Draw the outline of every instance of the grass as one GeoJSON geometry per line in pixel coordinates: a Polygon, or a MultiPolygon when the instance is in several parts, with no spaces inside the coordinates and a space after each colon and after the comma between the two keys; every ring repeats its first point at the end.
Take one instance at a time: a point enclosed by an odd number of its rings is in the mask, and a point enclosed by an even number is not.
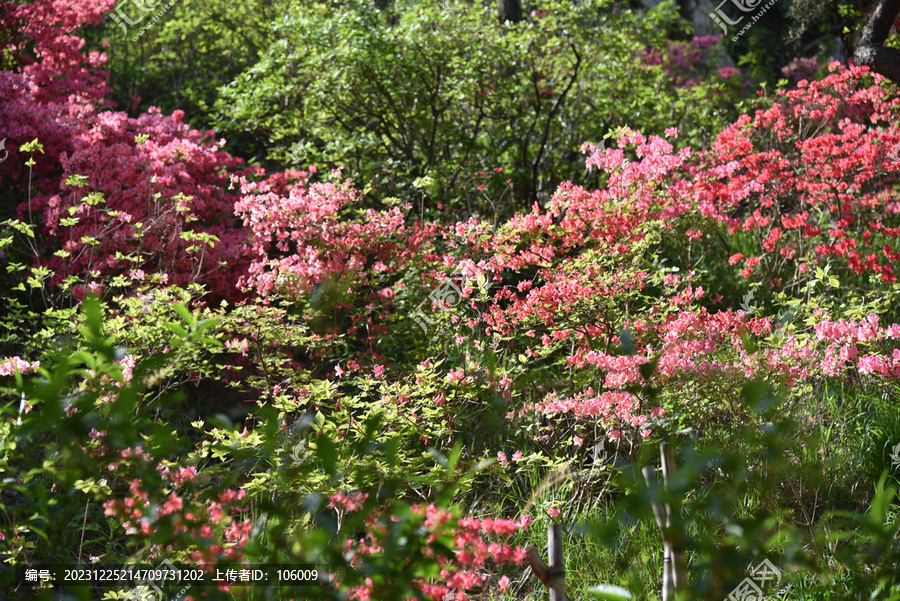
{"type": "MultiPolygon", "coordinates": [[[[833,520],[832,513],[855,512],[860,520],[872,507],[879,478],[886,473],[888,483],[897,481],[899,467],[890,458],[892,446],[900,442],[900,414],[896,388],[871,386],[858,382],[804,388],[798,396],[756,415],[756,423],[718,421],[694,440],[681,440],[682,450],[694,448],[717,454],[721,462],[697,462],[697,455],[683,459],[692,480],[685,495],[687,565],[694,599],[724,599],[761,559],[770,557],[781,572],[781,583],[764,591],[767,599],[818,600],[892,599],[893,592],[877,591],[876,572],[883,577],[900,575],[900,542],[896,537],[881,553],[864,559],[846,539],[854,523],[833,520]],[[773,447],[771,427],[777,430],[778,444],[773,447]]],[[[605,464],[611,476],[600,485],[576,469],[552,486],[546,469],[521,469],[502,495],[501,486],[479,493],[480,506],[523,507],[523,498],[536,508],[555,500],[561,507],[565,533],[567,591],[571,599],[589,599],[588,587],[605,582],[626,587],[637,600],[653,601],[661,598],[662,548],[660,534],[646,507],[647,499],[640,490],[623,488],[627,463],[619,456],[605,464]]],[[[538,600],[546,598],[546,592],[527,569],[513,579],[508,594],[495,593],[491,598],[538,600]]],[[[545,549],[547,519],[544,515],[518,543],[545,549]]],[[[897,520],[897,504],[892,504],[886,524],[897,520]]]]}

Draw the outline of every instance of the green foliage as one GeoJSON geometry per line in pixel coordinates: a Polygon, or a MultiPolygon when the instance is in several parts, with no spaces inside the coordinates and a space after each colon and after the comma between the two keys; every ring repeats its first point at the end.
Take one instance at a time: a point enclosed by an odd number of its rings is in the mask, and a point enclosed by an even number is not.
{"type": "MultiPolygon", "coordinates": [[[[727,597],[764,558],[781,573],[763,593],[787,599],[796,591],[837,590],[848,583],[851,591],[897,591],[900,575],[896,568],[900,549],[894,487],[886,485],[884,474],[869,494],[872,504],[866,513],[837,510],[816,516],[817,500],[796,495],[798,490],[818,489],[826,479],[820,459],[803,455],[806,447],[816,448],[820,440],[813,432],[799,439],[797,422],[779,417],[780,407],[776,396],[761,383],[750,383],[740,393],[749,420],[723,438],[715,440],[677,437],[668,442],[681,449],[675,472],[668,474],[666,488],[655,482],[647,485],[637,466],[657,463],[647,447],[638,463],[624,468],[617,484],[626,494],[598,521],[583,522],[578,529],[615,550],[617,571],[632,593],[640,590],[644,569],[631,567],[625,557],[633,557],[649,544],[655,547],[650,577],[661,572],[660,551],[652,539],[660,534],[637,528],[640,523],[652,525],[651,503],[675,506],[684,501],[683,526],[676,532],[688,558],[688,585],[679,599],[719,599],[727,597]]],[[[644,591],[641,599],[654,598],[652,591],[644,591]]]]}
{"type": "Polygon", "coordinates": [[[102,28],[86,32],[88,43],[98,47],[104,39],[110,43],[103,49],[107,54],[111,85],[114,90],[113,99],[121,110],[133,112],[155,106],[167,114],[177,109],[183,109],[197,128],[206,128],[212,124],[207,114],[218,95],[217,88],[254,64],[265,49],[278,38],[268,25],[282,15],[299,9],[298,3],[292,0],[253,0],[237,3],[220,0],[176,0],[168,9],[165,1],[149,12],[143,14],[127,3],[119,4],[136,24],[127,26],[127,32],[107,17],[102,28]]]}
{"type": "MultiPolygon", "coordinates": [[[[255,563],[315,564],[341,577],[343,587],[354,587],[369,579],[383,599],[404,599],[416,593],[415,580],[439,576],[439,556],[452,554],[452,534],[426,522],[426,514],[404,499],[417,498],[434,503],[452,519],[463,515],[453,500],[487,464],[464,465],[459,444],[442,453],[430,446],[416,459],[403,437],[413,434],[398,416],[355,402],[324,382],[309,387],[309,401],[322,405],[323,410],[293,421],[304,410],[283,396],[254,410],[254,434],[240,433],[225,415],[211,415],[211,429],[201,420],[188,424],[151,417],[154,409],[146,400],[152,396],[163,406],[177,397],[160,393],[162,379],[199,360],[185,350],[196,346],[211,352],[222,346],[213,334],[217,322],[178,303],[164,305],[176,318],[155,326],[169,332],[169,349],[148,350],[129,375],[123,367],[124,349],[116,346],[116,322],[104,321],[102,306],[94,296],[85,299],[73,349],[54,366],[31,378],[17,374],[0,392],[8,402],[0,410],[7,417],[16,415],[17,398],[28,399],[28,410],[3,421],[0,442],[0,474],[11,474],[0,481],[4,512],[0,534],[10,545],[4,550],[0,581],[11,583],[13,565],[55,561],[68,565],[103,556],[105,564],[155,560],[147,552],[158,544],[170,561],[188,561],[190,550],[216,548],[210,540],[197,540],[180,521],[151,513],[146,548],[126,544],[117,521],[97,515],[101,501],[105,507],[127,489],[145,492],[156,508],[172,500],[172,488],[158,468],[191,465],[201,470],[195,485],[180,489],[178,499],[202,514],[207,504],[238,483],[247,491],[256,526],[242,553],[255,563]],[[356,533],[372,528],[382,552],[355,557],[344,552],[356,533]],[[352,489],[368,495],[356,510],[335,513],[327,503],[329,494],[352,489]],[[288,431],[278,426],[287,419],[294,423],[288,431]],[[325,407],[343,398],[343,407],[325,407]]],[[[342,598],[331,585],[308,590],[309,598],[342,598]]],[[[223,593],[205,590],[204,598],[234,598],[223,593]]],[[[121,594],[107,590],[105,598],[119,598],[121,594]]],[[[268,587],[266,595],[279,594],[277,588],[268,587]]],[[[72,593],[87,594],[87,589],[70,589],[72,593]]],[[[146,323],[137,328],[149,334],[146,323]]]]}
{"type": "MultiPolygon", "coordinates": [[[[347,167],[369,196],[333,219],[365,224],[368,206],[405,205],[414,219],[481,217],[439,240],[401,267],[364,260],[341,280],[317,282],[309,293],[208,306],[202,288],[165,286],[161,278],[111,277],[102,297],[75,301],[76,276],[51,287],[56,274],[37,263],[34,216],[0,222],[5,291],[0,306],[0,357],[22,356],[42,363],[37,373],[0,375],[0,588],[11,579],[10,565],[53,561],[65,564],[221,560],[237,550],[248,562],[318,563],[341,580],[303,590],[303,598],[345,599],[360,585],[378,599],[423,598],[419,583],[439,583],[459,546],[453,529],[464,516],[528,517],[565,524],[571,598],[657,599],[662,553],[650,504],[684,502],[682,541],[688,554],[690,599],[724,599],[763,557],[783,570],[779,598],[900,599],[897,464],[891,453],[900,440],[896,385],[851,374],[822,383],[747,382],[739,371],[657,387],[654,350],[627,391],[670,412],[647,422],[654,436],[680,451],[667,488],[641,477],[641,468],[655,464],[654,447],[637,435],[614,439],[601,422],[526,412],[528,402],[605,387],[603,370],[573,369],[574,335],[617,360],[636,355],[647,315],[662,322],[686,312],[672,301],[675,275],[728,294],[724,307],[737,307],[747,290],[722,257],[751,246],[750,235],[704,224],[703,243],[684,242],[698,215],[688,215],[661,232],[658,224],[632,229],[629,249],[619,252],[591,237],[577,250],[564,237],[557,210],[546,229],[501,223],[503,217],[548,197],[559,180],[606,185],[605,176],[581,174],[580,142],[608,138],[626,124],[652,134],[676,125],[682,145],[705,146],[728,117],[737,83],[716,79],[679,88],[663,67],[648,64],[647,49],[662,48],[679,25],[671,1],[641,17],[610,1],[538,2],[524,23],[498,25],[494,5],[394,3],[383,11],[364,3],[236,3],[182,0],[135,42],[109,23],[88,35],[114,34],[109,52],[119,102],[139,94],[165,110],[186,107],[197,124],[217,122],[237,137],[231,142],[262,163],[347,167]],[[448,256],[500,260],[538,249],[548,254],[495,274],[510,294],[490,296],[491,276],[472,278],[472,295],[452,310],[437,312],[424,333],[412,313],[441,283],[448,256]],[[503,313],[537,287],[555,282],[579,293],[520,314],[503,313]],[[147,512],[137,517],[115,512],[145,501],[147,512]],[[425,507],[441,511],[447,522],[437,526],[425,507]]],[[[814,267],[793,295],[755,285],[759,313],[781,313],[771,337],[744,340],[749,355],[789,335],[809,341],[823,313],[835,319],[876,315],[897,319],[899,288],[826,265],[814,267]]],[[[753,29],[738,46],[756,77],[772,78],[783,59],[769,20],[753,29]]],[[[297,591],[273,589],[202,592],[205,599],[286,598],[297,591]]],[[[102,194],[84,194],[61,225],[74,225],[82,208],[105,206],[102,194]]],[[[504,597],[538,599],[544,591],[519,578],[504,597]]],[[[850,3],[829,3],[810,20],[831,13],[858,17],[850,3]]],[[[190,251],[211,247],[215,236],[185,232],[190,251]]],[[[514,543],[544,543],[541,530],[513,535],[514,543]]],[[[33,158],[44,150],[37,140],[19,147],[33,158]]],[[[724,365],[730,348],[703,358],[724,365]]],[[[65,184],[85,188],[88,178],[73,174],[65,184]]],[[[101,591],[106,599],[126,599],[123,591],[101,591]]],[[[145,134],[134,137],[138,148],[155,142],[145,134]]],[[[492,581],[483,595],[498,596],[492,581]]]]}
{"type": "Polygon", "coordinates": [[[796,45],[808,43],[821,36],[843,36],[855,30],[857,24],[874,4],[866,0],[837,1],[819,2],[812,0],[795,0],[788,5],[788,15],[793,24],[790,30],[790,40],[796,45]]]}
{"type": "Polygon", "coordinates": [[[578,158],[584,140],[600,140],[610,128],[626,124],[655,134],[662,121],[682,127],[684,143],[706,143],[726,114],[727,97],[721,84],[705,84],[689,89],[677,88],[663,68],[644,65],[645,49],[664,46],[664,31],[676,22],[672,6],[666,2],[643,17],[602,0],[577,5],[546,1],[532,6],[531,18],[515,26],[495,24],[494,8],[455,2],[446,10],[416,2],[397,2],[390,16],[365,6],[316,4],[301,13],[285,16],[275,28],[280,41],[270,46],[256,65],[223,89],[215,111],[219,129],[253,137],[255,157],[298,167],[343,165],[371,192],[373,200],[415,195],[409,183],[426,176],[432,179],[421,208],[424,215],[435,216],[443,203],[458,216],[479,215],[494,219],[547,197],[558,181],[583,179],[578,158]]]}

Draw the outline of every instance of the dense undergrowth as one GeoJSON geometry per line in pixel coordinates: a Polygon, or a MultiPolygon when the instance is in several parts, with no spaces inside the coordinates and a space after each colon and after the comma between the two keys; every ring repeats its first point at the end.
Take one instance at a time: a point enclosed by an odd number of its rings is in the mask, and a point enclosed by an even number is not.
{"type": "MultiPolygon", "coordinates": [[[[247,23],[257,37],[230,59],[219,88],[202,79],[203,54],[179,96],[190,110],[113,111],[109,76],[104,55],[83,44],[130,34],[103,20],[113,1],[0,2],[0,30],[4,44],[0,113],[9,153],[2,170],[0,385],[0,579],[9,598],[64,598],[59,590],[21,581],[26,565],[316,564],[322,581],[303,587],[69,587],[74,598],[345,599],[541,598],[545,589],[526,568],[526,544],[544,545],[548,523],[564,525],[569,596],[661,597],[662,545],[650,502],[684,502],[681,535],[689,570],[684,599],[727,599],[764,559],[775,568],[763,594],[777,599],[900,599],[897,485],[900,475],[898,274],[900,102],[896,87],[868,70],[835,63],[773,93],[743,98],[737,70],[709,68],[699,57],[716,39],[666,42],[666,29],[680,27],[668,3],[644,19],[609,2],[541,6],[522,25],[499,25],[475,9],[454,13],[399,3],[390,17],[367,7],[314,5],[305,15],[247,23]],[[678,451],[667,490],[644,481],[641,468],[658,464],[659,442],[678,451]],[[210,119],[249,143],[243,158],[213,131],[191,130],[190,120],[210,119]]],[[[177,24],[196,28],[185,1],[159,35],[165,39],[177,24]]],[[[211,28],[212,48],[232,43],[211,28]]]]}

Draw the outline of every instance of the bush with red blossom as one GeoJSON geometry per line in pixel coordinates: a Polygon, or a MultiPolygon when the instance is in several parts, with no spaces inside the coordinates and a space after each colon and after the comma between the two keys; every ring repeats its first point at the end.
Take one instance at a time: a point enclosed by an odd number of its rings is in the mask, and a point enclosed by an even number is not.
{"type": "MultiPolygon", "coordinates": [[[[81,525],[79,559],[93,561],[104,553],[131,560],[327,562],[327,580],[315,593],[332,599],[438,599],[504,591],[523,562],[531,508],[541,507],[551,521],[566,522],[596,490],[599,504],[610,498],[594,473],[604,452],[628,464],[606,462],[609,472],[637,467],[648,442],[663,438],[685,444],[683,425],[702,435],[740,424],[767,429],[766,416],[743,401],[749,381],[764,382],[787,398],[786,417],[807,416],[820,391],[834,385],[891,400],[900,379],[899,203],[896,197],[900,139],[897,90],[865,69],[833,64],[821,81],[812,81],[809,59],[786,68],[797,87],[781,89],[719,132],[710,148],[679,147],[675,117],[651,135],[625,127],[614,130],[610,147],[585,143],[589,186],[562,181],[552,194],[515,215],[513,176],[502,167],[479,167],[477,194],[512,204],[486,218],[437,223],[424,218],[433,179],[416,179],[417,198],[369,200],[342,171],[245,169],[214,134],[190,129],[181,110],[165,116],[154,108],[134,117],[108,110],[103,54],[85,53],[78,29],[98,25],[112,1],[36,0],[0,3],[0,26],[9,33],[0,84],[9,158],[0,177],[18,213],[3,225],[0,248],[12,291],[5,300],[0,378],[0,481],[3,559],[33,561],[41,540],[77,540],[69,523],[81,525]],[[68,293],[82,311],[59,309],[68,293]]],[[[717,40],[702,38],[643,55],[647,63],[676,75],[680,103],[733,85],[715,78],[710,88],[690,80],[701,50],[717,40]]],[[[554,98],[570,66],[555,66],[553,78],[533,72],[536,95],[554,98]]],[[[536,10],[535,44],[555,30],[552,13],[536,10]]],[[[540,189],[540,157],[515,177],[540,189]]],[[[368,62],[346,59],[364,73],[368,62]]]]}
{"type": "Polygon", "coordinates": [[[243,162],[220,150],[224,142],[215,140],[212,132],[201,133],[184,125],[182,110],[165,117],[153,109],[137,118],[106,110],[107,74],[100,70],[106,56],[95,52],[85,55],[78,28],[98,24],[114,3],[57,2],[42,0],[23,4],[4,2],[0,7],[0,21],[17,33],[9,47],[19,64],[0,73],[0,85],[7,100],[0,109],[10,157],[1,176],[10,187],[3,200],[19,203],[18,218],[24,221],[38,220],[41,252],[32,260],[54,271],[53,285],[70,276],[98,291],[107,288],[114,278],[138,271],[162,274],[168,282],[181,285],[202,283],[213,296],[237,299],[232,283],[246,271],[245,236],[234,221],[233,206],[238,197],[227,190],[229,173],[235,172],[243,162]],[[20,151],[21,146],[35,138],[42,144],[42,153],[31,157],[20,151]]]}

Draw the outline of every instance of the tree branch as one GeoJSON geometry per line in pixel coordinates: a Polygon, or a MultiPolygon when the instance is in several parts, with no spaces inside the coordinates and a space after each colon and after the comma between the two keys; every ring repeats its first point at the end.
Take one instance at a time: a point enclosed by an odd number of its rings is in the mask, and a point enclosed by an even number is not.
{"type": "Polygon", "coordinates": [[[578,52],[574,44],[569,44],[575,56],[575,61],[571,78],[565,88],[555,101],[546,119],[541,144],[532,164],[531,200],[536,202],[537,196],[538,168],[546,148],[552,123],[562,104],[578,77],[579,70],[581,63],[581,56],[578,52]]]}

